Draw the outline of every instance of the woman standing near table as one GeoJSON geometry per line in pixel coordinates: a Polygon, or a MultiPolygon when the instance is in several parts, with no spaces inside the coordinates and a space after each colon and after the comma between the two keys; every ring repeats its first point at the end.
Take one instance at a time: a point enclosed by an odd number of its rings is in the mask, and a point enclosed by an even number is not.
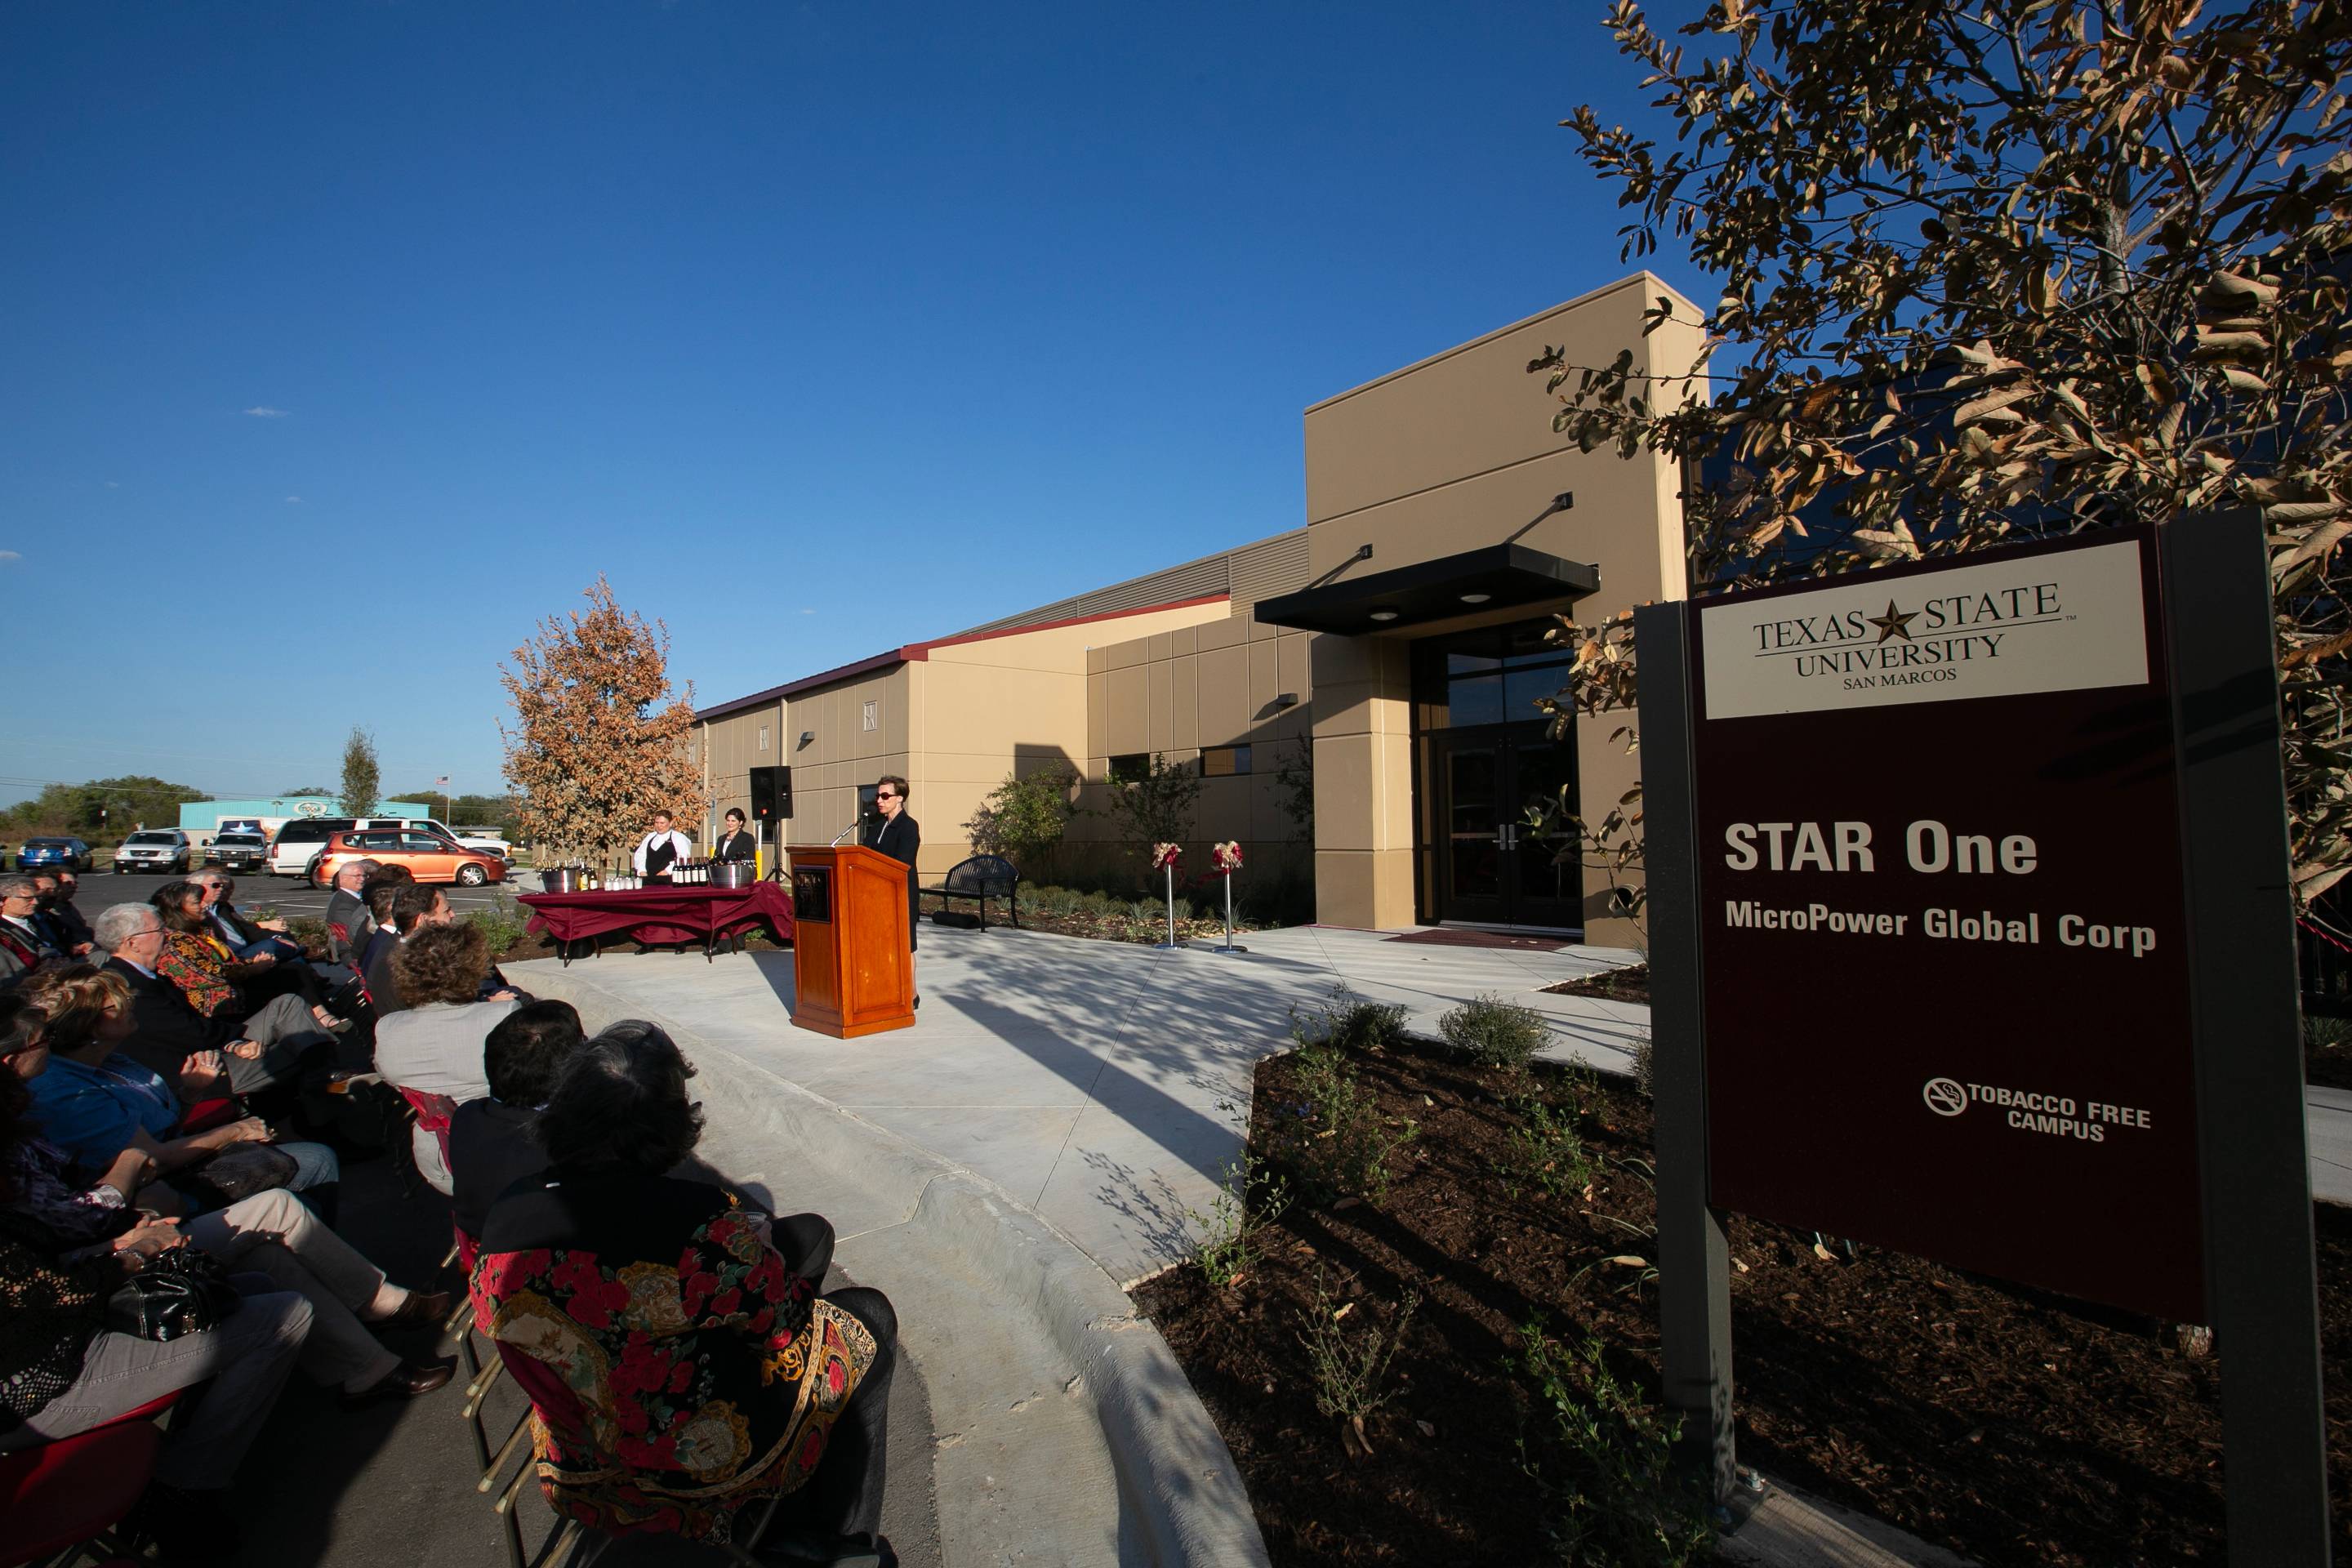
{"type": "Polygon", "coordinates": [[[730,808],[725,814],[726,832],[720,836],[713,853],[713,858],[719,860],[755,861],[757,858],[757,837],[747,830],[747,818],[741,808],[730,808]]]}

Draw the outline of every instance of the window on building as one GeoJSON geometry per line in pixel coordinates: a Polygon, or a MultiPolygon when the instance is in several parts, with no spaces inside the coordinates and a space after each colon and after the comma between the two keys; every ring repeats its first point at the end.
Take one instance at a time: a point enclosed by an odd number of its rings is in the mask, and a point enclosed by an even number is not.
{"type": "Polygon", "coordinates": [[[873,731],[878,730],[878,702],[875,700],[867,700],[863,703],[862,711],[862,729],[866,731],[873,731]]]}
{"type": "Polygon", "coordinates": [[[1202,753],[1202,771],[1204,777],[1244,775],[1252,773],[1252,748],[1246,745],[1204,749],[1202,753]]]}
{"type": "Polygon", "coordinates": [[[758,750],[763,752],[770,749],[770,727],[763,722],[758,729],[758,750]]]}
{"type": "Polygon", "coordinates": [[[1115,784],[1125,784],[1137,782],[1149,778],[1150,770],[1150,752],[1118,755],[1108,758],[1108,781],[1115,784]]]}

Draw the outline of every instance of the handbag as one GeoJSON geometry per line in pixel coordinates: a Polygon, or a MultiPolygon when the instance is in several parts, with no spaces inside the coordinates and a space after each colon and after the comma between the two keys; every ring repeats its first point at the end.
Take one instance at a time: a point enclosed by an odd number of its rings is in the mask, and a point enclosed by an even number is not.
{"type": "Polygon", "coordinates": [[[223,1152],[192,1170],[176,1175],[173,1184],[209,1210],[223,1207],[256,1194],[287,1186],[298,1175],[299,1167],[292,1156],[267,1144],[245,1144],[223,1152]]]}
{"type": "Polygon", "coordinates": [[[225,1266],[212,1255],[184,1245],[152,1257],[140,1272],[130,1277],[109,1296],[105,1310],[106,1325],[111,1331],[144,1340],[164,1342],[211,1330],[241,1304],[241,1297],[230,1283],[225,1266]]]}

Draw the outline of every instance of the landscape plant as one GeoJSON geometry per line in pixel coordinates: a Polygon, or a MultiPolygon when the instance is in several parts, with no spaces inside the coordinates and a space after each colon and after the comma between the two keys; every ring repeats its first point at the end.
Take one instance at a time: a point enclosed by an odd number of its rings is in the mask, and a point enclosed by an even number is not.
{"type": "Polygon", "coordinates": [[[1119,828],[1118,837],[1132,847],[1139,859],[1150,867],[1157,846],[1183,843],[1191,837],[1194,810],[1202,785],[1197,768],[1153,752],[1141,774],[1109,784],[1108,813],[1119,828]]]}
{"type": "Polygon", "coordinates": [[[589,609],[544,619],[534,636],[513,652],[513,668],[501,667],[501,679],[514,710],[512,728],[501,721],[506,777],[522,797],[519,822],[544,864],[562,856],[582,857],[597,865],[615,863],[657,808],[688,824],[702,819],[708,792],[687,751],[694,714],[692,684],[674,691],[666,670],[669,639],[665,624],[621,609],[602,575],[585,593],[589,609]]]}
{"type": "Polygon", "coordinates": [[[1520,1328],[1521,1351],[1512,1359],[1540,1426],[1532,1441],[1522,1440],[1523,1463],[1553,1507],[1549,1528],[1564,1563],[1612,1568],[1684,1568],[1710,1555],[1716,1536],[1708,1498],[1690,1469],[1675,1464],[1673,1450],[1681,1438],[1682,1417],[1664,1415],[1614,1373],[1598,1335],[1564,1347],[1537,1321],[1520,1328]]]}
{"type": "Polygon", "coordinates": [[[1385,1324],[1376,1306],[1357,1316],[1358,1300],[1336,1303],[1318,1267],[1313,1298],[1304,1311],[1304,1329],[1297,1338],[1308,1355],[1314,1382],[1316,1407],[1322,1415],[1344,1421],[1355,1442],[1370,1449],[1364,1421],[1391,1398],[1394,1389],[1386,1386],[1388,1373],[1421,1301],[1418,1292],[1407,1290],[1385,1324]],[[1349,1317],[1357,1317],[1354,1328],[1347,1326],[1349,1317]]]}
{"type": "Polygon", "coordinates": [[[494,955],[507,952],[520,942],[527,933],[526,921],[510,894],[502,888],[492,890],[490,904],[468,910],[466,919],[482,931],[488,944],[488,951],[494,955]]]}
{"type": "Polygon", "coordinates": [[[1444,1013],[1439,1019],[1439,1031],[1448,1044],[1485,1065],[1516,1069],[1525,1067],[1549,1038],[1549,1028],[1540,1012],[1496,994],[1486,994],[1444,1013]]]}
{"type": "Polygon", "coordinates": [[[974,853],[1003,856],[1026,876],[1047,863],[1065,837],[1069,824],[1077,812],[1075,799],[1079,782],[1079,773],[1067,763],[1052,763],[1025,773],[1014,773],[992,791],[964,826],[974,853]]]}
{"type": "MultiPolygon", "coordinates": [[[[1678,465],[1694,584],[1755,584],[1979,549],[2028,537],[2234,508],[2260,512],[2272,574],[2294,894],[2304,910],[2352,867],[2352,605],[2343,546],[2352,529],[2347,251],[2352,249],[2352,153],[2345,146],[2352,28],[2326,0],[2091,5],[2072,0],[1717,0],[1673,42],[1653,30],[1636,0],[1614,0],[1605,24],[1674,133],[1667,142],[1581,107],[1566,121],[1590,170],[1617,188],[1628,258],[1675,241],[1717,295],[1699,319],[1661,296],[1645,331],[1676,319],[1698,331],[1696,360],[1628,348],[1601,363],[1551,348],[1529,364],[1558,399],[1553,425],[1586,450],[1659,454],[1678,465]]],[[[1577,655],[1557,718],[1631,709],[1637,675],[1629,615],[1560,630],[1577,655]]],[[[1586,828],[1613,854],[1639,854],[1638,796],[1586,828]]]]}
{"type": "Polygon", "coordinates": [[[1246,1146],[1237,1160],[1225,1167],[1207,1214],[1187,1207],[1186,1217],[1199,1231],[1192,1256],[1210,1282],[1222,1289],[1236,1285],[1260,1253],[1265,1230],[1280,1218],[1290,1204],[1287,1182],[1263,1170],[1246,1146]]]}
{"type": "Polygon", "coordinates": [[[1515,1199],[1530,1188],[1549,1197],[1559,1200],[1585,1193],[1601,1174],[1601,1167],[1588,1151],[1580,1131],[1576,1111],[1556,1105],[1538,1092],[1512,1097],[1506,1104],[1517,1120],[1507,1137],[1507,1158],[1503,1173],[1507,1192],[1515,1199]]]}
{"type": "Polygon", "coordinates": [[[355,724],[348,736],[342,755],[340,805],[342,814],[355,817],[371,816],[376,811],[380,799],[381,773],[372,734],[355,724]]]}
{"type": "Polygon", "coordinates": [[[1396,1173],[1392,1165],[1402,1147],[1418,1136],[1418,1127],[1409,1119],[1395,1126],[1380,1113],[1375,1093],[1361,1082],[1339,1035],[1336,1013],[1342,1003],[1326,1004],[1321,1018],[1310,1024],[1294,1008],[1289,1027],[1297,1047],[1293,1056],[1295,1086],[1300,1097],[1294,1115],[1278,1123],[1271,1152],[1297,1177],[1302,1194],[1318,1205],[1353,1195],[1376,1204],[1384,1197],[1396,1173]]]}

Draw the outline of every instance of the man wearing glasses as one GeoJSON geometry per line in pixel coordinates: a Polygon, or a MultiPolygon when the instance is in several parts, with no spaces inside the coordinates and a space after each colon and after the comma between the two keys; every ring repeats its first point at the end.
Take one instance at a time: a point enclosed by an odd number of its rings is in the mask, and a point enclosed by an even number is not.
{"type": "MultiPolygon", "coordinates": [[[[917,924],[919,913],[919,894],[916,862],[920,842],[919,823],[906,812],[908,782],[898,775],[883,775],[876,784],[876,807],[881,817],[863,837],[864,845],[907,865],[909,904],[909,952],[916,949],[917,924]]],[[[919,994],[914,997],[914,1005],[919,1006],[919,994]]]]}

